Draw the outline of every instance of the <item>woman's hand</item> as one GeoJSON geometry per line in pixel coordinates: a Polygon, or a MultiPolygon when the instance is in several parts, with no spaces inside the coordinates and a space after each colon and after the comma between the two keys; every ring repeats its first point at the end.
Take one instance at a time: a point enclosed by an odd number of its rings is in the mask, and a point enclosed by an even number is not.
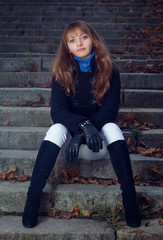
{"type": "Polygon", "coordinates": [[[72,138],[69,143],[67,147],[65,152],[66,156],[66,158],[68,161],[72,161],[76,159],[78,156],[79,152],[79,148],[82,142],[83,138],[83,134],[81,132],[77,132],[72,138]]]}
{"type": "Polygon", "coordinates": [[[103,148],[102,140],[103,142],[103,140],[98,131],[88,120],[86,121],[82,121],[84,122],[80,123],[78,128],[80,129],[84,136],[86,140],[86,143],[89,149],[90,149],[94,152],[99,152],[99,150],[103,148]]]}

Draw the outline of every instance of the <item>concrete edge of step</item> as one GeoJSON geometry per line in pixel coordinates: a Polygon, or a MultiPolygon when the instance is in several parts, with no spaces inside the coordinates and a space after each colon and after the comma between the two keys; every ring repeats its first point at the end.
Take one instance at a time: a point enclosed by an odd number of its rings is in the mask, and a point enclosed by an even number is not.
{"type": "Polygon", "coordinates": [[[8,216],[0,216],[1,221],[0,230],[0,237],[8,236],[8,239],[13,239],[13,237],[20,237],[25,240],[31,236],[33,240],[40,239],[40,235],[42,240],[50,240],[55,237],[56,240],[66,239],[63,236],[73,236],[75,240],[80,240],[86,237],[89,237],[86,239],[93,240],[99,239],[108,240],[130,240],[135,239],[139,240],[144,239],[152,239],[159,240],[163,238],[162,227],[159,223],[163,222],[160,218],[156,219],[142,220],[140,228],[133,228],[126,226],[125,222],[120,222],[119,225],[120,229],[116,230],[111,229],[105,222],[94,221],[89,219],[78,219],[74,218],[70,219],[57,219],[46,217],[39,217],[38,224],[35,228],[31,229],[24,228],[22,224],[22,220],[20,216],[8,216]]]}
{"type": "MultiPolygon", "coordinates": [[[[80,210],[87,210],[91,211],[98,208],[102,206],[104,207],[109,205],[115,207],[115,204],[122,204],[121,199],[121,191],[119,185],[114,185],[104,186],[97,184],[59,184],[54,189],[51,185],[47,184],[43,192],[43,195],[41,201],[40,213],[44,214],[48,213],[51,207],[54,207],[59,210],[68,212],[71,210],[72,206],[77,205],[80,210]]],[[[0,193],[1,197],[0,202],[0,214],[22,214],[24,206],[26,199],[26,194],[29,186],[29,182],[22,182],[11,183],[6,181],[0,183],[0,193]]],[[[152,208],[155,209],[159,206],[163,206],[163,190],[161,187],[153,186],[136,186],[137,195],[139,196],[143,194],[152,200],[152,208]]]]}

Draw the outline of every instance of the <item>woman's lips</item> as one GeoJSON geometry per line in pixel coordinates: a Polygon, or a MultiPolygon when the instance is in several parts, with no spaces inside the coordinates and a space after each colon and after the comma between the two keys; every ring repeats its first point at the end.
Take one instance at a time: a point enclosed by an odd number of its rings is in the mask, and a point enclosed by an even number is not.
{"type": "Polygon", "coordinates": [[[77,50],[79,52],[80,51],[84,51],[85,49],[86,48],[82,48],[77,50]]]}

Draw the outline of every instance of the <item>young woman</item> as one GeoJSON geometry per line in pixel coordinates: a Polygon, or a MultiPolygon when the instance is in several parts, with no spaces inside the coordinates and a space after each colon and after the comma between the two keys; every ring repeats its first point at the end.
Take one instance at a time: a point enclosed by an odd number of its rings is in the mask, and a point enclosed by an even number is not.
{"type": "Polygon", "coordinates": [[[53,75],[52,83],[51,102],[51,116],[54,123],[48,131],[40,147],[33,171],[32,177],[27,196],[23,217],[23,225],[28,228],[32,228],[37,224],[41,195],[44,187],[54,165],[59,152],[65,151],[66,158],[70,161],[80,158],[96,158],[102,157],[105,151],[109,152],[112,164],[121,187],[122,193],[122,198],[125,214],[127,224],[132,227],[138,227],[141,222],[138,209],[131,165],[127,147],[124,137],[120,129],[114,122],[116,116],[119,108],[120,98],[120,77],[119,72],[115,65],[113,64],[101,39],[94,29],[90,25],[83,21],[76,21],[69,24],[63,34],[59,48],[57,57],[54,63],[52,71],[53,75]]]}

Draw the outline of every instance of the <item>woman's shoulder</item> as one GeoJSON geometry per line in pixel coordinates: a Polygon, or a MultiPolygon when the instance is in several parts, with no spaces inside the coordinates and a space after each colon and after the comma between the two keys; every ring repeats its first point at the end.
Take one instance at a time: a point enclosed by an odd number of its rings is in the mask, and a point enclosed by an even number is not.
{"type": "Polygon", "coordinates": [[[52,85],[55,84],[55,85],[59,85],[59,82],[57,80],[55,75],[52,75],[51,79],[52,85]]]}
{"type": "Polygon", "coordinates": [[[120,73],[117,65],[115,65],[117,64],[113,62],[112,65],[113,63],[113,67],[111,76],[110,81],[111,87],[117,86],[115,87],[120,86],[121,82],[120,77],[120,73]]]}
{"type": "Polygon", "coordinates": [[[55,75],[54,74],[51,78],[51,83],[52,89],[57,88],[57,89],[61,87],[57,80],[56,79],[55,75]]]}
{"type": "Polygon", "coordinates": [[[117,73],[119,73],[119,70],[117,65],[113,60],[112,64],[113,68],[112,69],[112,74],[117,73]]]}
{"type": "Polygon", "coordinates": [[[57,81],[56,80],[56,79],[55,75],[52,75],[51,78],[51,82],[57,81]]]}
{"type": "Polygon", "coordinates": [[[111,79],[116,78],[120,78],[120,73],[118,67],[114,61],[112,64],[112,70],[111,79]]]}

